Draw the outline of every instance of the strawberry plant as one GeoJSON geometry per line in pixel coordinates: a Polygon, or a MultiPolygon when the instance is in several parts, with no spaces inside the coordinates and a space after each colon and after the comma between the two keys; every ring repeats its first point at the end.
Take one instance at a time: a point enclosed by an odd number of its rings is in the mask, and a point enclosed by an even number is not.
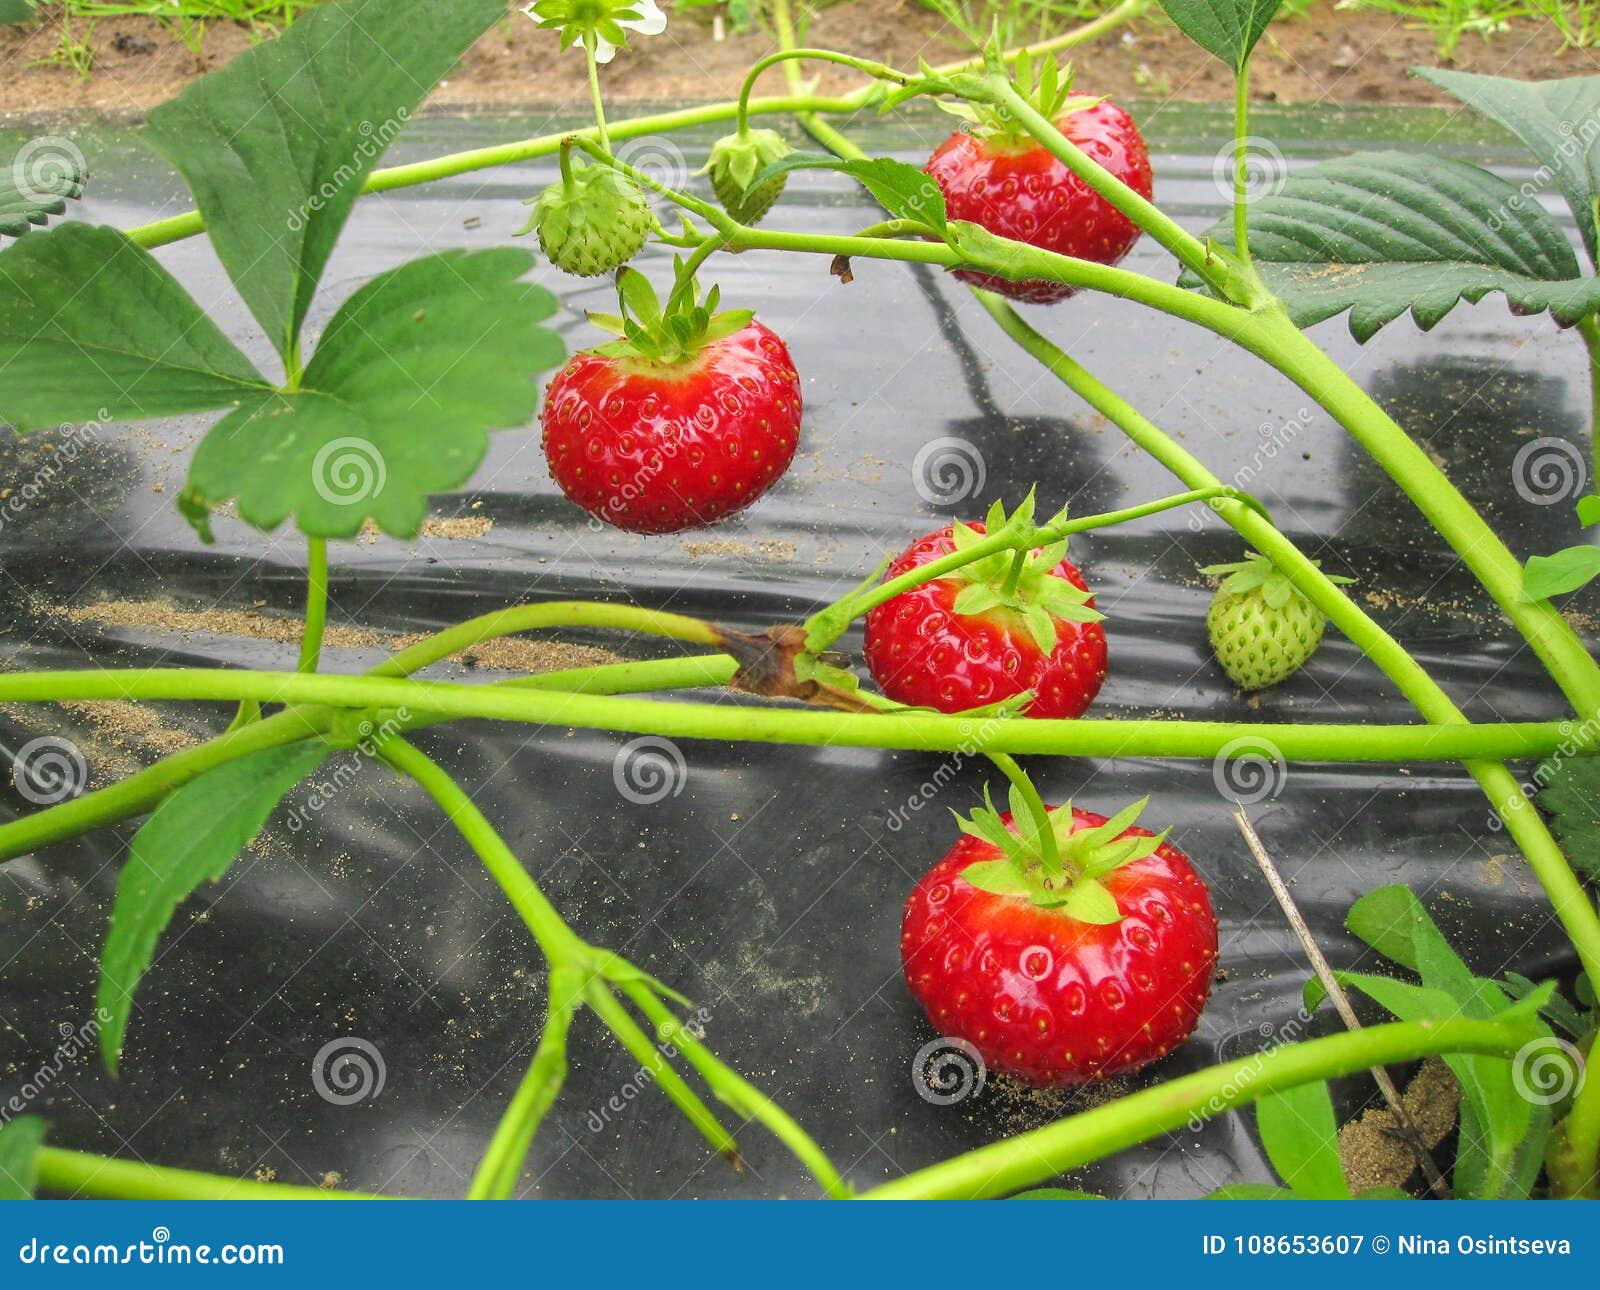
{"type": "MultiPolygon", "coordinates": [[[[918,750],[984,757],[1008,783],[1008,813],[985,804],[908,897],[901,945],[907,984],[934,1027],[1000,1073],[1065,1085],[1139,1072],[1138,1089],[864,1191],[879,1197],[1069,1195],[1040,1185],[1106,1156],[1254,1102],[1267,1155],[1288,1194],[1341,1197],[1329,1080],[1440,1054],[1463,1090],[1452,1189],[1468,1196],[1595,1196],[1600,1165],[1600,1081],[1582,1079],[1600,974],[1600,915],[1573,862],[1593,872],[1597,832],[1591,764],[1600,715],[1600,665],[1550,599],[1599,565],[1588,545],[1523,566],[1415,440],[1305,330],[1341,313],[1362,342],[1408,312],[1422,329],[1491,292],[1600,346],[1600,290],[1543,208],[1488,171],[1451,158],[1375,153],[1310,166],[1261,199],[1249,195],[1249,59],[1277,6],[1257,0],[1163,0],[1170,18],[1237,79],[1232,213],[1198,237],[1157,204],[1146,147],[1124,108],[1080,96],[1055,55],[1083,38],[1069,31],[1023,57],[994,39],[972,60],[906,69],[796,43],[787,0],[771,7],[780,49],[751,68],[738,101],[608,121],[600,67],[666,21],[652,2],[539,0],[530,15],[589,69],[592,126],[380,170],[382,149],[505,6],[500,0],[340,0],[317,8],[151,114],[144,137],[187,184],[195,210],[130,230],[56,219],[84,182],[77,170],[0,197],[0,418],[26,434],[77,421],[208,417],[176,505],[203,543],[223,507],[265,534],[290,524],[306,543],[304,633],[296,671],[146,667],[5,671],[0,704],[227,703],[228,727],[123,779],[0,824],[0,861],[136,818],[98,956],[99,1047],[108,1068],[126,1067],[134,1000],[177,911],[263,833],[281,803],[331,758],[355,750],[425,799],[499,886],[536,952],[545,1008],[536,1049],[464,1191],[507,1197],[563,1084],[577,1028],[603,1029],[717,1154],[739,1161],[738,1132],[769,1132],[829,1197],[858,1190],[811,1133],[697,1032],[691,1001],[570,921],[459,778],[410,736],[467,718],[686,739],[918,750]],[[953,271],[1004,335],[1177,479],[1175,491],[1111,511],[1039,518],[1033,493],[908,543],[839,600],[758,633],[637,604],[543,599],[499,608],[423,636],[361,675],[331,672],[323,662],[330,562],[364,528],[414,538],[432,495],[465,486],[497,434],[525,434],[538,416],[552,476],[597,523],[652,534],[709,526],[760,499],[788,467],[804,430],[800,379],[783,341],[713,283],[724,256],[756,249],[818,258],[847,281],[855,261],[895,261],[953,271]],[[1404,888],[1371,891],[1349,912],[1352,932],[1413,980],[1342,969],[1333,979],[1395,1019],[1278,1043],[1166,1081],[1160,1063],[1193,1032],[1212,984],[1219,932],[1208,889],[1224,858],[1183,852],[1115,802],[1048,807],[1016,756],[1241,759],[1264,741],[1284,762],[1461,762],[1550,901],[1581,978],[1477,976],[1404,888]],[[1571,709],[1568,721],[1479,722],[1266,512],[1011,307],[1007,295],[1069,314],[1082,292],[1103,292],[1209,331],[1294,383],[1390,477],[1526,641],[1571,709]],[[1127,623],[1065,558],[1072,535],[1201,507],[1251,550],[1226,576],[1207,626],[1220,663],[1241,687],[1285,682],[1335,630],[1415,709],[1420,721],[1380,725],[1084,715],[1127,623]],[[561,178],[529,202],[540,253],[570,275],[616,274],[620,312],[592,319],[614,338],[570,357],[556,329],[559,299],[529,281],[533,241],[411,258],[333,300],[323,270],[360,196],[541,156],[557,158],[561,178]],[[420,679],[427,667],[500,637],[566,628],[677,642],[697,652],[484,683],[420,679]],[[920,167],[862,152],[830,117],[934,100],[968,124],[920,167]],[[849,236],[787,226],[786,179],[811,168],[857,180],[884,216],[849,236]],[[732,124],[709,158],[708,198],[628,163],[621,141],[712,122],[732,124]],[[261,336],[241,345],[154,251],[202,233],[261,336]],[[1527,1067],[1554,1042],[1570,1086],[1548,1101],[1527,1093],[1527,1067]],[[865,82],[851,95],[820,97],[803,72],[817,62],[849,69],[865,82]],[[647,243],[679,251],[671,284],[652,285],[631,262],[647,243]],[[1137,237],[1171,257],[1164,278],[1118,264],[1137,237]],[[818,145],[803,151],[751,119],[788,112],[818,145]],[[1549,822],[1507,763],[1539,760],[1549,822]],[[847,645],[863,619],[868,686],[847,645]],[[787,78],[784,95],[754,96],[770,68],[787,78]]],[[[0,1128],[0,1188],[149,1196],[340,1195],[94,1156],[48,1140],[37,1116],[0,1128]]],[[[1514,132],[1557,176],[1593,259],[1596,169],[1555,143],[1574,114],[1600,117],[1600,77],[1533,86],[1447,73],[1439,83],[1514,132]]],[[[1156,799],[1149,818],[1182,828],[1156,799]]]]}

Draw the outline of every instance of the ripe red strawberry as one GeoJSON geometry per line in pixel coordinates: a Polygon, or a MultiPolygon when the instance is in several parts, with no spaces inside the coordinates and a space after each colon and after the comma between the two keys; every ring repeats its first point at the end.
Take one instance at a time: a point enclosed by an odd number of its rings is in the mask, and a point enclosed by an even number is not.
{"type": "Polygon", "coordinates": [[[698,304],[693,282],[681,280],[663,310],[642,274],[626,269],[617,275],[624,313],[621,317],[591,315],[591,320],[624,338],[576,355],[548,386],[542,415],[543,445],[551,473],[566,496],[598,519],[633,532],[664,533],[715,523],[753,503],[786,471],[796,450],[802,407],[798,376],[783,341],[746,311],[716,312],[717,288],[698,304]]]}
{"type": "Polygon", "coordinates": [[[1049,813],[1060,861],[1052,869],[1026,822],[1033,820],[1013,794],[1013,813],[1000,815],[990,805],[961,823],[966,836],[917,884],[906,905],[900,946],[908,986],[940,1033],[972,1043],[988,1067],[1038,1085],[1071,1085],[1132,1072],[1168,1054],[1192,1034],[1207,998],[1217,956],[1217,924],[1205,885],[1182,853],[1145,829],[1130,826],[1143,801],[1111,819],[1067,806],[1049,813]],[[1029,839],[1013,831],[1022,820],[1029,839]]]}
{"type": "MultiPolygon", "coordinates": [[[[865,660],[882,693],[899,702],[951,713],[1001,702],[1031,691],[1034,696],[1024,710],[1030,717],[1080,717],[1098,692],[1108,670],[1105,633],[1080,571],[1065,558],[1065,540],[1027,554],[1015,579],[1016,554],[1008,551],[988,555],[948,575],[921,584],[870,610],[865,623],[865,660]]],[[[921,537],[889,565],[886,581],[972,544],[1005,518],[993,511],[987,523],[956,524],[921,537]]]]}
{"type": "MultiPolygon", "coordinates": [[[[936,149],[925,168],[943,191],[949,218],[976,223],[993,233],[1066,255],[1110,265],[1119,262],[1138,240],[1140,228],[1075,176],[1040,143],[988,112],[974,110],[974,129],[958,131],[936,149]]],[[[1146,145],[1129,114],[1108,101],[1070,95],[1070,77],[1061,85],[1048,60],[1033,97],[1039,111],[1082,151],[1145,198],[1152,197],[1152,175],[1146,145]]],[[[1028,303],[1051,304],[1072,295],[1072,287],[1041,280],[1012,281],[963,269],[955,275],[970,283],[1028,303]]],[[[1017,78],[1025,85],[1031,79],[1020,66],[1017,78]]]]}

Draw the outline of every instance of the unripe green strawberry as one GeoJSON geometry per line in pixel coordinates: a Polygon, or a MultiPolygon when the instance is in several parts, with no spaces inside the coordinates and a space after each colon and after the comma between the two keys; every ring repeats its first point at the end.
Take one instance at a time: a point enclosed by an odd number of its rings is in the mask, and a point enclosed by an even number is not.
{"type": "Polygon", "coordinates": [[[597,276],[611,272],[626,263],[641,249],[652,227],[653,215],[645,196],[633,181],[604,165],[575,168],[570,179],[559,180],[530,201],[534,211],[520,235],[536,229],[543,254],[565,272],[579,276],[597,276]]]}
{"type": "Polygon", "coordinates": [[[788,156],[793,150],[779,134],[769,129],[755,129],[724,136],[713,145],[706,168],[715,196],[729,215],[741,224],[754,225],[766,215],[783,191],[787,176],[781,173],[752,187],[752,181],[762,170],[788,156]]]}
{"type": "MultiPolygon", "coordinates": [[[[1286,680],[1312,657],[1321,641],[1327,621],[1324,612],[1309,601],[1271,562],[1253,551],[1242,562],[1204,567],[1202,573],[1226,578],[1217,589],[1207,615],[1208,632],[1215,656],[1231,680],[1244,690],[1262,690],[1286,680]]],[[[1346,583],[1351,579],[1329,575],[1331,581],[1346,583]]]]}

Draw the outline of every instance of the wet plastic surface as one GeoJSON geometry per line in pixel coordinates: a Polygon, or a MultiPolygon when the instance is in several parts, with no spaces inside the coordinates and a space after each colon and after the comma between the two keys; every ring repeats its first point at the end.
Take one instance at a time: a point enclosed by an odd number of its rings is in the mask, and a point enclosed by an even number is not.
{"type": "MultiPolygon", "coordinates": [[[[179,913],[139,994],[121,1080],[107,1078],[89,1053],[59,1058],[61,1035],[93,1018],[96,953],[131,824],[0,868],[0,1096],[59,1066],[36,1101],[58,1144],[210,1170],[430,1195],[459,1194],[531,1054],[543,1008],[542,963],[500,894],[421,795],[371,767],[295,834],[282,827],[179,913]],[[352,1035],[377,1047],[387,1076],[381,1094],[344,1107],[319,1096],[311,1070],[325,1044],[352,1035]]],[[[684,743],[681,790],[649,805],[625,800],[616,783],[624,736],[471,723],[418,737],[460,775],[569,920],[704,1005],[712,1047],[786,1105],[861,1187],[1051,1119],[1105,1095],[1036,1094],[993,1079],[980,1094],[943,1107],[919,1096],[913,1057],[933,1036],[901,982],[896,938],[905,893],[955,838],[949,812],[976,801],[987,773],[969,760],[929,793],[939,755],[684,743]]],[[[751,253],[714,264],[728,302],[751,302],[791,346],[808,404],[796,465],[757,507],[711,532],[650,539],[594,529],[550,484],[534,431],[499,434],[473,488],[437,512],[493,521],[481,537],[338,545],[333,554],[333,620],[410,633],[530,598],[625,598],[750,628],[795,618],[842,592],[892,550],[979,503],[930,504],[913,465],[935,439],[964,439],[982,461],[981,503],[1039,484],[1043,503],[1092,512],[1177,491],[1174,482],[1013,348],[954,281],[901,266],[858,262],[849,287],[828,276],[826,260],[751,253]]],[[[1088,295],[1029,316],[1211,465],[1263,499],[1285,531],[1338,572],[1476,719],[1560,716],[1556,690],[1405,499],[1299,391],[1211,335],[1088,295]]],[[[292,668],[293,644],[66,619],[60,609],[109,597],[298,614],[303,544],[222,519],[215,548],[199,548],[172,504],[201,421],[101,429],[0,533],[6,666],[209,664],[292,668]]],[[[1566,969],[1565,938],[1468,777],[1457,768],[1295,765],[1250,810],[1334,963],[1358,957],[1341,917],[1357,894],[1386,882],[1411,883],[1479,969],[1566,969]]],[[[1402,320],[1362,351],[1335,320],[1316,334],[1431,450],[1521,556],[1574,540],[1570,507],[1528,505],[1512,485],[1516,451],[1543,435],[1586,449],[1583,350],[1544,319],[1515,320],[1496,297],[1423,335],[1402,320]]],[[[1240,720],[1402,721],[1413,713],[1337,632],[1302,674],[1245,703],[1207,655],[1201,564],[1239,557],[1240,543],[1207,512],[1179,512],[1072,541],[1108,621],[1111,675],[1092,714],[1162,714],[1240,720]]],[[[1295,1035],[1305,961],[1230,820],[1231,805],[1210,763],[1060,758],[1030,762],[1048,800],[1108,811],[1142,794],[1209,882],[1222,922],[1223,977],[1193,1042],[1145,1078],[1173,1075],[1295,1035]]],[[[808,1195],[815,1188],[761,1131],[745,1128],[743,1177],[714,1156],[590,1016],[576,1027],[570,1076],[523,1175],[530,1196],[808,1195]]],[[[555,168],[553,161],[473,175],[361,202],[328,272],[312,326],[370,274],[431,249],[501,245],[555,168]]],[[[1118,1195],[1188,1196],[1267,1173],[1246,1115],[1142,1147],[1081,1174],[1074,1184],[1118,1195]]],[[[1158,199],[1198,229],[1223,208],[1212,171],[1222,120],[1188,109],[1160,114],[1151,129],[1158,199]]],[[[160,742],[125,713],[0,710],[0,739],[9,748],[45,732],[78,742],[97,785],[157,755],[160,742]]],[[[179,185],[123,135],[81,137],[96,169],[84,217],[126,226],[179,209],[179,185]]],[[[1443,116],[1359,114],[1262,120],[1296,159],[1431,135],[1443,116]]],[[[844,178],[802,171],[770,222],[847,233],[876,217],[844,178]]],[[[162,250],[161,257],[263,364],[269,356],[202,240],[162,250]]],[[[390,159],[410,159],[551,128],[544,121],[420,121],[390,159]]],[[[594,342],[581,310],[608,306],[610,288],[545,270],[573,346],[594,342]]],[[[709,134],[634,142],[628,155],[674,179],[699,166],[709,134]]],[[[30,480],[51,457],[50,436],[0,436],[0,485],[30,480]]],[[[893,132],[870,120],[853,131],[870,148],[924,155],[944,123],[893,132]]],[[[1451,147],[1522,175],[1524,160],[1454,133],[1451,147]]],[[[382,657],[379,649],[336,648],[326,665],[353,671],[382,657]]],[[[162,710],[193,735],[227,722],[218,705],[201,719],[162,710]]],[[[1147,238],[1127,263],[1170,276],[1147,238]]],[[[30,809],[6,784],[4,812],[30,809]]],[[[650,643],[606,641],[639,656],[650,643]]]]}

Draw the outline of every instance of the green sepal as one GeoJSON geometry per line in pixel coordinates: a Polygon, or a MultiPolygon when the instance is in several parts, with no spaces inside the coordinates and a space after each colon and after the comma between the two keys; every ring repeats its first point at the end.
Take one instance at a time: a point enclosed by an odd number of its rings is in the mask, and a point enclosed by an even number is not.
{"type": "Polygon", "coordinates": [[[1084,877],[1073,883],[1061,905],[1063,912],[1079,921],[1097,925],[1110,925],[1121,921],[1123,916],[1116,903],[1115,899],[1103,884],[1094,878],[1084,877]]]}
{"type": "Polygon", "coordinates": [[[754,225],[764,217],[782,194],[788,174],[781,172],[757,183],[756,176],[795,152],[782,136],[770,129],[749,129],[724,136],[713,144],[704,172],[709,175],[713,191],[729,215],[740,224],[754,225]]]}

